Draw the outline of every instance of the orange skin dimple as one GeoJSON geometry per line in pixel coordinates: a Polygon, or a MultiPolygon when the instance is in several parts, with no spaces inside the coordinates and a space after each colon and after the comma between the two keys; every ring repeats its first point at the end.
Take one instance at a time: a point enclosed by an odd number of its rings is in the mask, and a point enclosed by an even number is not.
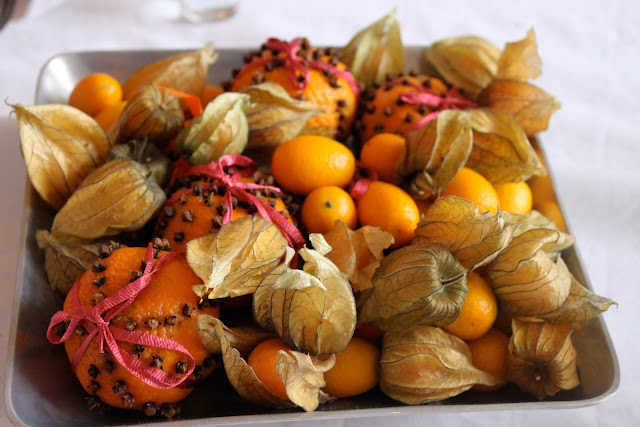
{"type": "MultiPolygon", "coordinates": [[[[340,138],[345,137],[355,118],[357,104],[356,97],[348,83],[341,77],[337,77],[339,88],[335,88],[330,85],[328,78],[324,76],[323,72],[309,67],[310,75],[307,86],[301,90],[295,87],[292,82],[288,71],[283,67],[277,67],[268,72],[264,65],[252,67],[249,71],[236,77],[229,90],[236,91],[247,86],[254,85],[254,75],[258,73],[264,76],[264,81],[278,83],[294,98],[298,98],[302,95],[306,100],[321,106],[325,109],[325,113],[311,118],[304,127],[308,129],[329,127],[329,136],[340,138]],[[342,132],[338,131],[338,127],[341,123],[344,128],[342,132]],[[344,106],[337,105],[342,99],[344,106]],[[344,115],[344,120],[340,120],[340,115],[344,115]]],[[[346,66],[339,62],[336,67],[341,70],[345,70],[346,66]]],[[[271,53],[263,52],[263,57],[272,57],[271,53]]],[[[321,61],[328,62],[329,56],[323,56],[321,61]]]]}
{"type": "MultiPolygon", "coordinates": [[[[137,295],[133,302],[111,321],[111,326],[124,328],[127,320],[135,322],[137,331],[169,339],[183,345],[195,359],[196,365],[201,365],[208,354],[200,341],[197,320],[199,313],[219,317],[219,309],[214,307],[198,308],[199,298],[192,290],[192,286],[202,282],[182,256],[177,256],[155,274],[151,283],[137,295]],[[186,304],[195,309],[188,318],[182,311],[186,304]],[[167,316],[176,316],[175,325],[165,324],[167,316]],[[153,329],[146,324],[152,318],[159,324],[153,329]]],[[[91,393],[91,383],[100,384],[95,394],[103,402],[116,407],[135,409],[142,409],[147,402],[153,402],[158,405],[180,401],[192,391],[190,387],[182,388],[159,389],[146,384],[123,368],[113,356],[100,353],[95,339],[90,344],[78,363],[76,374],[83,387],[91,393]],[[119,381],[126,383],[126,390],[117,394],[114,388],[119,381]],[[134,399],[130,406],[124,404],[123,397],[128,394],[132,395],[134,399]]],[[[78,284],[78,298],[80,305],[91,306],[93,297],[99,293],[108,298],[130,282],[132,271],[140,270],[142,261],[146,255],[147,248],[122,248],[113,252],[108,258],[101,260],[105,268],[103,272],[95,272],[89,269],[80,278],[78,284]],[[106,277],[103,286],[97,286],[92,282],[102,276],[106,277]]],[[[146,347],[141,354],[140,360],[148,365],[152,364],[155,356],[162,359],[162,370],[171,375],[176,375],[176,363],[186,361],[186,356],[174,350],[146,347]]],[[[74,332],[64,344],[69,360],[73,358],[76,351],[86,338],[74,332]]],[[[134,343],[118,342],[120,351],[133,352],[134,343]]],[[[65,299],[64,310],[69,311],[73,307],[70,295],[65,299]]],[[[196,379],[193,373],[188,379],[196,379]]],[[[160,257],[166,254],[161,252],[160,257]]]]}
{"type": "Polygon", "coordinates": [[[423,86],[427,80],[427,85],[432,93],[440,96],[447,93],[447,86],[439,79],[428,76],[420,76],[414,77],[409,76],[398,78],[392,82],[386,83],[375,90],[375,97],[363,104],[364,113],[361,120],[363,128],[359,131],[362,141],[367,141],[378,133],[392,133],[403,135],[407,133],[420,119],[434,110],[430,107],[398,102],[399,96],[404,93],[414,93],[418,92],[414,86],[401,84],[405,80],[412,85],[423,86]],[[381,128],[377,129],[378,124],[381,128]]]}

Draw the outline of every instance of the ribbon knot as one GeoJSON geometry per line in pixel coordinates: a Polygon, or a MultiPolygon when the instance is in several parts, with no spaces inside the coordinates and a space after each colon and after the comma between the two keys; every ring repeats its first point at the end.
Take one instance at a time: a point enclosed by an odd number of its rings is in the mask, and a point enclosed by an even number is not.
{"type": "Polygon", "coordinates": [[[417,130],[423,127],[433,120],[438,116],[440,111],[448,109],[460,110],[470,108],[476,108],[478,105],[469,100],[462,98],[455,84],[442,96],[435,94],[427,88],[421,85],[411,83],[410,86],[414,88],[417,92],[409,92],[401,94],[399,98],[406,103],[411,104],[422,104],[430,107],[434,110],[422,118],[411,127],[407,133],[417,130]]]}
{"type": "MultiPolygon", "coordinates": [[[[184,175],[204,175],[214,179],[221,185],[225,187],[225,203],[227,207],[222,220],[223,225],[227,223],[233,219],[233,198],[254,206],[261,217],[277,226],[283,234],[291,247],[297,250],[304,246],[306,242],[300,231],[279,212],[263,200],[245,190],[266,190],[281,194],[281,190],[277,187],[249,182],[243,182],[241,178],[250,178],[257,169],[257,164],[248,157],[237,154],[223,156],[216,162],[214,161],[207,165],[192,166],[184,175]]],[[[167,201],[167,205],[170,206],[178,201],[182,195],[193,193],[193,187],[178,192],[167,201]]]]}
{"type": "Polygon", "coordinates": [[[187,349],[177,342],[157,336],[134,331],[130,331],[111,325],[111,320],[131,304],[139,293],[150,284],[153,277],[165,265],[181,254],[172,252],[165,254],[154,266],[153,259],[153,245],[149,243],[146,254],[146,265],[141,277],[125,286],[112,295],[104,299],[94,306],[80,306],[78,294],[79,281],[75,282],[70,292],[72,307],[70,311],[61,310],[54,314],[47,331],[47,339],[54,344],[59,344],[67,340],[75,331],[79,325],[87,331],[88,335],[74,354],[71,361],[73,372],[77,369],[78,364],[92,341],[97,341],[98,350],[101,354],[107,351],[129,372],[147,384],[155,388],[166,389],[181,385],[193,371],[195,367],[195,360],[187,349]],[[187,372],[181,377],[174,377],[160,370],[147,365],[133,355],[125,351],[121,351],[117,341],[122,341],[141,345],[178,351],[186,356],[187,362],[187,372]],[[69,323],[64,334],[60,338],[56,333],[56,325],[67,320],[69,323]]]}

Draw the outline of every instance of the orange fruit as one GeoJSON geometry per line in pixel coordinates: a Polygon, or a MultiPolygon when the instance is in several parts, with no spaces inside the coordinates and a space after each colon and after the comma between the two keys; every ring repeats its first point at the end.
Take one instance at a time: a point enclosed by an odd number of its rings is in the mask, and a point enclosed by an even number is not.
{"type": "MultiPolygon", "coordinates": [[[[264,82],[271,82],[279,84],[294,98],[307,100],[323,107],[325,112],[309,119],[305,126],[313,134],[315,129],[327,131],[330,136],[338,138],[346,137],[355,118],[357,103],[356,96],[347,81],[337,74],[327,73],[309,66],[309,77],[306,88],[299,89],[292,83],[290,74],[284,66],[274,63],[259,65],[253,65],[254,62],[273,57],[273,52],[264,46],[261,51],[252,55],[247,64],[248,70],[236,76],[228,90],[236,91],[244,87],[264,82]]],[[[333,50],[320,50],[308,46],[306,39],[297,53],[299,57],[312,57],[324,63],[334,64],[339,70],[346,70],[346,66],[337,59],[333,50]]],[[[298,72],[297,76],[301,79],[302,74],[298,72]]],[[[283,52],[277,56],[284,57],[283,52]]]]}
{"type": "Polygon", "coordinates": [[[94,118],[96,121],[105,132],[109,130],[112,125],[117,121],[119,117],[127,103],[127,101],[122,101],[118,103],[106,108],[97,114],[94,118]]]}
{"type": "Polygon", "coordinates": [[[532,203],[532,194],[528,185],[524,182],[517,183],[508,183],[495,185],[494,188],[498,196],[499,204],[501,210],[506,212],[526,215],[531,211],[532,203]]]}
{"type": "Polygon", "coordinates": [[[255,347],[250,354],[247,360],[247,364],[251,367],[258,378],[272,393],[284,400],[288,400],[288,398],[284,384],[276,369],[276,364],[281,356],[277,352],[282,350],[290,354],[291,348],[282,341],[281,338],[273,338],[262,342],[255,347]]]}
{"type": "Polygon", "coordinates": [[[385,133],[380,133],[365,142],[361,151],[360,158],[362,166],[376,172],[380,180],[392,183],[394,179],[394,171],[395,165],[403,152],[405,145],[405,139],[395,134],[385,133]]]}
{"type": "MultiPolygon", "coordinates": [[[[188,379],[203,379],[205,360],[209,355],[200,341],[197,319],[200,314],[208,314],[219,318],[219,308],[200,305],[200,298],[193,293],[192,287],[202,282],[189,266],[184,256],[178,256],[169,262],[153,276],[151,283],[136,296],[132,303],[110,321],[112,326],[170,339],[186,347],[199,366],[188,379]]],[[[185,398],[193,389],[188,380],[182,384],[187,386],[162,389],[148,385],[127,371],[112,355],[100,353],[97,342],[93,339],[77,365],[76,374],[83,387],[102,402],[112,406],[129,409],[156,410],[185,398]]],[[[146,257],[147,248],[131,248],[115,249],[99,260],[79,278],[78,286],[78,299],[81,306],[92,306],[102,298],[107,298],[129,284],[132,278],[132,272],[141,272],[141,263],[146,257]]],[[[178,351],[119,341],[118,344],[122,351],[138,355],[141,362],[178,377],[186,364],[186,356],[178,351]]],[[[74,332],[65,343],[65,348],[70,361],[86,337],[74,332]]],[[[69,311],[74,305],[70,292],[64,303],[64,310],[69,311]]],[[[160,252],[159,257],[166,256],[166,252],[160,252]]]]}
{"type": "Polygon", "coordinates": [[[531,190],[532,194],[532,201],[533,205],[546,201],[555,201],[556,199],[555,191],[553,185],[550,175],[549,174],[541,176],[537,175],[532,176],[527,182],[531,190]]]}
{"type": "Polygon", "coordinates": [[[400,76],[379,86],[368,99],[364,99],[361,122],[358,130],[362,141],[366,141],[379,133],[394,133],[403,135],[413,128],[419,120],[432,112],[433,108],[425,104],[409,104],[400,99],[400,95],[407,93],[415,93],[419,91],[412,85],[426,88],[433,94],[440,96],[445,95],[448,90],[446,84],[437,78],[424,75],[417,76],[400,76]]]}
{"type": "Polygon", "coordinates": [[[398,247],[406,245],[413,239],[415,230],[420,218],[420,214],[415,202],[405,191],[395,185],[379,181],[370,182],[368,189],[356,203],[356,208],[360,224],[379,227],[393,235],[395,242],[392,247],[398,247]]]}
{"type": "Polygon", "coordinates": [[[478,274],[474,272],[467,273],[467,293],[458,318],[451,324],[444,328],[446,331],[464,340],[472,340],[480,337],[487,333],[494,323],[497,316],[498,306],[496,297],[490,285],[478,274]]]}
{"type": "Polygon", "coordinates": [[[308,233],[325,233],[331,230],[334,226],[336,220],[341,220],[349,229],[354,229],[357,224],[357,219],[355,203],[347,192],[340,188],[335,186],[324,186],[313,190],[305,199],[302,206],[301,217],[308,233]]]}
{"type": "Polygon", "coordinates": [[[509,339],[503,332],[495,328],[491,328],[486,334],[479,338],[467,342],[472,355],[472,363],[476,368],[489,373],[502,380],[503,384],[498,384],[494,386],[489,386],[478,384],[472,387],[473,390],[483,392],[496,390],[504,386],[507,381],[507,355],[509,339]]]}
{"type": "Polygon", "coordinates": [[[78,82],[72,91],[69,98],[68,104],[79,109],[92,117],[96,115],[105,109],[122,101],[122,89],[120,83],[113,77],[104,73],[94,73],[85,77],[78,82]]]}
{"type": "Polygon", "coordinates": [[[220,86],[214,85],[205,85],[202,93],[200,97],[201,102],[203,108],[206,108],[207,104],[216,98],[220,94],[224,93],[224,89],[220,86]]]}
{"type": "Polygon", "coordinates": [[[357,337],[353,337],[344,349],[340,352],[336,354],[336,361],[334,366],[324,374],[326,385],[322,390],[332,396],[341,398],[355,396],[370,390],[378,384],[379,380],[378,366],[381,354],[379,349],[374,345],[368,341],[357,337]]]}
{"type": "Polygon", "coordinates": [[[305,196],[315,189],[324,186],[346,187],[352,179],[355,169],[355,158],[349,149],[338,141],[326,137],[310,135],[303,135],[286,142],[276,148],[273,154],[271,165],[271,169],[276,182],[286,191],[305,196]]]}
{"type": "Polygon", "coordinates": [[[557,202],[550,200],[552,201],[540,201],[533,205],[534,209],[538,211],[547,218],[553,222],[560,231],[567,233],[568,231],[563,215],[557,202]]]}
{"type": "Polygon", "coordinates": [[[478,206],[480,212],[484,212],[489,211],[494,214],[497,213],[499,198],[492,184],[479,173],[467,167],[463,167],[458,172],[454,178],[440,194],[441,197],[450,196],[458,196],[474,203],[478,206]]]}

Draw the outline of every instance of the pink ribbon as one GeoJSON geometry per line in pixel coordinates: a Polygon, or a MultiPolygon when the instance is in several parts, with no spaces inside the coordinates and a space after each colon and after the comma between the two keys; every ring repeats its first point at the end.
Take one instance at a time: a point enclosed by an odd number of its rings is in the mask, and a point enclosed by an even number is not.
{"type": "Polygon", "coordinates": [[[414,124],[407,133],[414,131],[423,127],[437,117],[440,111],[447,109],[461,110],[468,108],[476,108],[477,104],[461,97],[456,86],[452,86],[447,92],[444,97],[433,93],[426,87],[412,83],[411,86],[418,92],[409,92],[401,94],[399,98],[406,103],[411,104],[423,104],[432,107],[434,110],[414,124]]]}
{"type": "MultiPolygon", "coordinates": [[[[192,166],[185,175],[195,175],[202,174],[217,180],[219,185],[223,185],[226,189],[225,196],[225,203],[228,208],[223,217],[222,225],[233,219],[233,198],[254,205],[261,217],[279,227],[291,247],[297,250],[304,246],[306,242],[299,230],[280,213],[263,200],[244,190],[268,190],[281,193],[280,189],[276,187],[248,182],[241,182],[240,178],[252,176],[257,169],[256,163],[250,158],[237,154],[223,156],[216,162],[214,161],[207,165],[192,166]],[[225,173],[224,168],[229,168],[232,174],[225,173]]],[[[193,193],[193,188],[178,192],[167,201],[167,205],[170,206],[178,201],[182,195],[193,193]]]]}
{"type": "Polygon", "coordinates": [[[195,367],[195,360],[186,348],[177,342],[164,338],[140,332],[130,331],[110,325],[112,319],[133,303],[137,295],[151,283],[153,276],[180,253],[167,253],[154,266],[153,259],[153,247],[151,242],[147,248],[145,269],[142,276],[103,300],[94,306],[81,306],[78,297],[78,280],[71,289],[72,309],[68,312],[61,310],[54,314],[47,331],[47,339],[54,344],[59,344],[67,340],[74,332],[79,324],[89,333],[81,345],[76,351],[71,361],[73,372],[93,339],[97,341],[99,353],[104,353],[106,348],[113,357],[130,373],[145,383],[155,388],[166,389],[181,385],[193,371],[195,367]],[[117,341],[122,341],[140,345],[179,351],[187,356],[187,371],[182,377],[175,377],[168,374],[159,369],[149,366],[130,353],[120,350],[117,341]],[[70,318],[70,322],[63,336],[58,338],[54,326],[70,318]]]}
{"type": "Polygon", "coordinates": [[[272,63],[278,59],[283,60],[291,82],[297,89],[302,90],[308,85],[310,74],[309,67],[320,70],[326,70],[344,79],[350,87],[358,99],[360,91],[359,86],[352,74],[345,70],[342,70],[337,67],[318,60],[308,60],[297,55],[302,43],[302,38],[295,38],[290,43],[274,38],[268,38],[265,44],[271,50],[286,54],[282,57],[277,55],[267,58],[258,59],[250,62],[243,67],[238,74],[238,77],[248,72],[256,67],[272,63]],[[304,76],[304,81],[298,81],[298,72],[304,76]]]}

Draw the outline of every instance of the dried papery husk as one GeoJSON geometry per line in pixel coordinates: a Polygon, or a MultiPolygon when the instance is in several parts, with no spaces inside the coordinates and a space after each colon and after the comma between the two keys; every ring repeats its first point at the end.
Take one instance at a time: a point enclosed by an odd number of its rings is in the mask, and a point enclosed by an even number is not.
{"type": "Polygon", "coordinates": [[[466,283],[467,270],[444,246],[434,243],[416,241],[385,256],[375,273],[372,280],[373,287],[360,295],[358,324],[370,322],[383,331],[403,331],[418,324],[446,326],[452,323],[458,317],[467,292],[466,283]]]}
{"type": "Polygon", "coordinates": [[[249,128],[248,147],[275,147],[297,136],[303,129],[310,118],[316,116],[324,114],[325,109],[317,104],[292,98],[281,85],[271,82],[266,82],[261,84],[247,87],[239,91],[249,95],[252,106],[245,111],[249,128]]]}
{"type": "Polygon", "coordinates": [[[288,247],[285,262],[269,273],[263,280],[255,291],[253,300],[254,318],[263,328],[275,331],[285,343],[302,352],[314,355],[337,353],[344,349],[352,337],[356,326],[356,314],[355,299],[348,281],[342,274],[336,265],[323,255],[331,249],[320,234],[311,234],[310,239],[316,249],[302,248],[298,253],[305,262],[302,270],[288,268],[295,252],[288,247]]]}
{"type": "Polygon", "coordinates": [[[83,179],[97,167],[102,164],[110,146],[109,140],[102,129],[93,118],[71,106],[54,104],[34,106],[24,106],[17,104],[9,104],[15,113],[20,130],[21,148],[31,183],[46,203],[56,210],[60,209],[80,184],[83,179]]]}
{"type": "Polygon", "coordinates": [[[485,108],[477,108],[468,111],[473,130],[473,147],[465,165],[477,171],[493,184],[498,184],[524,181],[534,175],[546,174],[546,171],[532,147],[524,131],[514,116],[508,113],[493,109],[485,108]]]}
{"type": "Polygon", "coordinates": [[[492,261],[510,242],[517,224],[512,222],[510,214],[501,211],[494,215],[489,212],[480,213],[476,204],[458,197],[449,196],[437,199],[432,203],[415,231],[415,241],[424,241],[442,244],[456,257],[467,270],[471,271],[492,261]]]}
{"type": "Polygon", "coordinates": [[[389,332],[384,335],[380,368],[380,388],[387,396],[407,404],[414,405],[438,401],[455,396],[477,384],[492,386],[503,382],[490,374],[475,368],[471,361],[471,352],[465,342],[439,328],[425,325],[418,325],[402,332],[389,332]]]}
{"type": "Polygon", "coordinates": [[[354,292],[359,292],[371,287],[371,278],[384,256],[384,250],[388,248],[395,242],[391,233],[383,231],[378,227],[364,226],[355,230],[349,229],[344,222],[337,220],[332,230],[323,234],[326,241],[332,248],[325,256],[335,264],[348,279],[354,292]]]}
{"type": "MultiPolygon", "coordinates": [[[[222,323],[223,329],[230,346],[239,352],[244,357],[248,356],[257,345],[266,340],[276,337],[277,335],[271,332],[252,326],[242,326],[228,327],[222,323]]],[[[198,327],[201,341],[206,350],[211,354],[222,354],[221,344],[216,331],[216,325],[222,322],[218,319],[209,315],[200,315],[198,318],[198,327]]]]}
{"type": "Polygon", "coordinates": [[[142,228],[162,207],[166,201],[166,196],[147,167],[129,159],[117,159],[103,165],[86,177],[64,206],[60,210],[54,219],[51,234],[65,234],[84,239],[96,239],[101,237],[110,236],[126,231],[133,231],[142,228]]]}
{"type": "Polygon", "coordinates": [[[66,295],[70,290],[76,279],[80,277],[87,269],[91,267],[92,263],[99,258],[100,248],[108,241],[104,240],[87,240],[63,234],[53,235],[46,230],[37,230],[36,235],[37,244],[39,248],[44,250],[45,262],[44,266],[50,287],[66,295]]]}
{"type": "Polygon", "coordinates": [[[231,345],[230,337],[222,322],[218,319],[212,317],[206,321],[211,325],[208,330],[212,339],[219,341],[223,361],[228,380],[240,396],[256,404],[270,406],[292,407],[297,405],[308,411],[314,411],[319,404],[328,398],[321,390],[324,385],[324,373],[334,365],[336,357],[332,354],[322,357],[315,357],[294,351],[287,352],[279,351],[280,358],[276,365],[276,370],[284,382],[287,395],[290,400],[284,400],[274,394],[258,379],[253,370],[242,357],[239,351],[231,345]]]}
{"type": "Polygon", "coordinates": [[[452,181],[459,169],[465,165],[473,147],[473,137],[471,123],[467,112],[456,110],[443,110],[435,119],[420,129],[407,135],[405,148],[395,168],[395,180],[397,184],[409,181],[408,190],[414,198],[422,200],[440,192],[452,181]]]}
{"type": "Polygon", "coordinates": [[[457,86],[471,99],[475,99],[480,92],[489,84],[494,77],[498,69],[498,61],[501,55],[501,51],[495,45],[483,38],[474,36],[464,36],[444,39],[433,44],[425,50],[425,58],[429,65],[446,81],[457,86]]]}
{"type": "Polygon", "coordinates": [[[547,129],[550,118],[561,106],[560,101],[542,89],[529,83],[515,80],[495,79],[479,94],[478,103],[483,106],[503,111],[512,114],[521,125],[526,135],[530,137],[537,133],[547,129]]]}
{"type": "Polygon", "coordinates": [[[109,130],[109,137],[116,144],[134,140],[140,140],[145,139],[158,145],[165,145],[184,128],[184,118],[179,98],[168,91],[154,85],[145,85],[133,94],[116,122],[109,130]]]}
{"type": "Polygon", "coordinates": [[[488,270],[488,276],[502,310],[515,315],[526,316],[541,316],[558,310],[568,298],[571,287],[571,274],[558,252],[570,246],[574,240],[572,236],[549,228],[531,228],[515,236],[504,250],[500,252],[488,270]]]}
{"type": "Polygon", "coordinates": [[[171,161],[164,153],[153,144],[146,140],[135,140],[113,146],[109,151],[104,162],[122,158],[126,158],[134,160],[150,169],[158,184],[164,188],[168,181],[171,175],[171,161]]]}
{"type": "Polygon", "coordinates": [[[190,162],[195,165],[206,164],[217,160],[224,155],[241,153],[247,145],[249,132],[249,126],[247,120],[246,113],[251,106],[249,95],[237,93],[227,92],[218,96],[207,105],[203,113],[192,121],[178,136],[176,143],[179,150],[188,157],[190,162]]]}
{"type": "Polygon", "coordinates": [[[400,26],[394,9],[392,12],[357,33],[340,52],[341,61],[348,67],[357,81],[371,88],[375,83],[382,84],[385,80],[387,74],[396,75],[404,71],[404,47],[402,43],[400,26]]]}
{"type": "Polygon", "coordinates": [[[199,97],[206,83],[206,79],[209,67],[217,60],[218,55],[213,49],[211,45],[207,44],[200,50],[179,54],[146,65],[134,73],[122,86],[124,100],[128,100],[143,86],[150,84],[167,87],[199,97]]]}
{"type": "Polygon", "coordinates": [[[250,215],[227,223],[215,234],[210,234],[191,241],[187,244],[187,261],[196,274],[205,282],[194,287],[194,291],[198,296],[213,299],[239,296],[253,293],[264,277],[279,265],[288,245],[286,239],[275,225],[257,216],[250,215]]]}
{"type": "Polygon", "coordinates": [[[542,322],[528,322],[514,319],[512,323],[513,334],[509,343],[507,360],[508,372],[508,380],[514,383],[521,389],[534,395],[539,399],[554,395],[561,390],[567,390],[577,387],[580,382],[577,371],[576,360],[576,352],[571,340],[572,323],[553,324],[542,322]]]}
{"type": "Polygon", "coordinates": [[[530,29],[527,33],[526,37],[522,40],[506,44],[498,61],[498,68],[495,75],[499,79],[505,79],[523,81],[530,79],[534,79],[540,76],[542,72],[542,62],[537,50],[537,43],[534,30],[530,29]]]}

